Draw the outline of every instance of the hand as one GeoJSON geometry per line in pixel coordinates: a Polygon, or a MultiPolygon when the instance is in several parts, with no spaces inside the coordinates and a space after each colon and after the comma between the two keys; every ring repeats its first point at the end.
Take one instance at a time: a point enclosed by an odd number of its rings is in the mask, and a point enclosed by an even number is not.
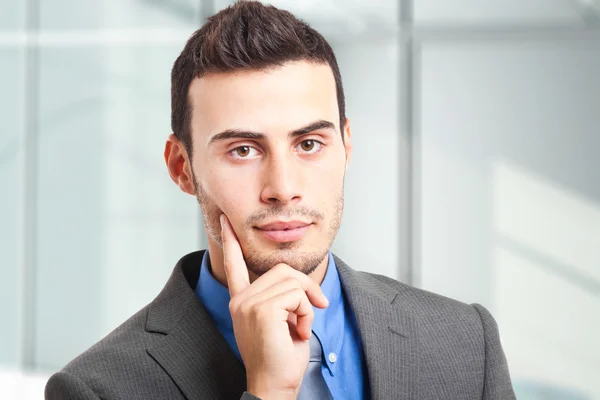
{"type": "Polygon", "coordinates": [[[246,369],[248,391],[264,400],[274,398],[279,399],[296,398],[309,361],[309,341],[314,313],[311,304],[319,308],[327,308],[328,301],[322,292],[320,286],[304,274],[283,263],[277,265],[250,284],[248,271],[239,242],[226,216],[222,214],[221,219],[224,262],[224,268],[231,298],[230,307],[235,338],[246,369]]]}

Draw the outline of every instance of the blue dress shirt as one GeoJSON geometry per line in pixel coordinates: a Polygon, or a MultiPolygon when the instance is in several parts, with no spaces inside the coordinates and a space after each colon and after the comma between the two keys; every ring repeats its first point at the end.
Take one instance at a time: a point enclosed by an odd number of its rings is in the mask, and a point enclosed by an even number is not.
{"type": "MultiPolygon", "coordinates": [[[[328,268],[321,286],[323,292],[329,301],[329,306],[325,309],[314,308],[315,313],[312,330],[321,343],[323,353],[321,371],[331,394],[334,399],[370,399],[369,386],[366,365],[360,337],[353,313],[345,300],[339,275],[331,252],[329,252],[328,268]]],[[[240,361],[242,361],[233,331],[233,326],[229,308],[230,295],[227,288],[213,278],[210,268],[210,259],[206,250],[203,258],[196,293],[220,332],[240,361]]]]}

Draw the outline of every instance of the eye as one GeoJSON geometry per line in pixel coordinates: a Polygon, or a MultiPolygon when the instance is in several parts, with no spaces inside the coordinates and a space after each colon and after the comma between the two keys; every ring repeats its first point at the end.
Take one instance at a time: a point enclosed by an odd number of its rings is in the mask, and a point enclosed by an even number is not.
{"type": "Polygon", "coordinates": [[[252,151],[256,152],[257,150],[254,148],[250,146],[240,146],[230,151],[230,154],[232,154],[234,158],[240,159],[244,159],[251,158],[253,158],[248,156],[253,153],[252,152],[252,151]]]}
{"type": "Polygon", "coordinates": [[[302,150],[308,154],[313,154],[319,151],[321,148],[323,144],[322,143],[315,140],[310,139],[302,141],[299,145],[301,146],[302,150]]]}

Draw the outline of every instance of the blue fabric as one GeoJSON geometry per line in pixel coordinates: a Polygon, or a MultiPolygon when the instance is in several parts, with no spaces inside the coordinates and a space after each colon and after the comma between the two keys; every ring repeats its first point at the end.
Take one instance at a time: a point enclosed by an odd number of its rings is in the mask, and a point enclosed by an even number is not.
{"type": "MultiPolygon", "coordinates": [[[[361,340],[352,311],[345,300],[339,276],[332,253],[330,251],[327,271],[321,286],[323,292],[329,301],[329,306],[325,309],[314,308],[315,314],[312,330],[320,341],[323,351],[321,371],[325,381],[334,399],[370,399],[366,365],[361,340]]],[[[218,329],[241,362],[241,357],[235,339],[231,317],[229,311],[229,304],[230,298],[228,289],[215,280],[210,271],[210,259],[206,250],[203,258],[196,293],[202,303],[215,323],[218,329]]]]}

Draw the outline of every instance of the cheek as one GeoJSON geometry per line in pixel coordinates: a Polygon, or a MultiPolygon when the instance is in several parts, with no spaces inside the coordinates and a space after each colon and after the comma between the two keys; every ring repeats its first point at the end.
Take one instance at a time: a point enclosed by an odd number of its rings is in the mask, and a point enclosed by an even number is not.
{"type": "Polygon", "coordinates": [[[324,173],[320,176],[316,174],[311,180],[309,187],[309,198],[313,200],[309,202],[326,215],[328,219],[338,205],[341,196],[343,196],[344,178],[343,172],[330,170],[326,173],[324,173]]]}
{"type": "Polygon", "coordinates": [[[219,179],[214,179],[216,180],[207,182],[208,192],[211,200],[213,212],[218,214],[216,217],[217,221],[220,214],[223,213],[227,215],[235,226],[246,217],[249,211],[245,209],[248,203],[248,195],[249,191],[239,185],[235,182],[219,179]]]}
{"type": "Polygon", "coordinates": [[[345,172],[345,164],[343,160],[339,161],[339,157],[333,162],[329,162],[324,168],[313,174],[311,174],[311,180],[315,186],[316,184],[321,188],[325,187],[327,193],[334,192],[343,185],[343,183],[345,172]]]}

